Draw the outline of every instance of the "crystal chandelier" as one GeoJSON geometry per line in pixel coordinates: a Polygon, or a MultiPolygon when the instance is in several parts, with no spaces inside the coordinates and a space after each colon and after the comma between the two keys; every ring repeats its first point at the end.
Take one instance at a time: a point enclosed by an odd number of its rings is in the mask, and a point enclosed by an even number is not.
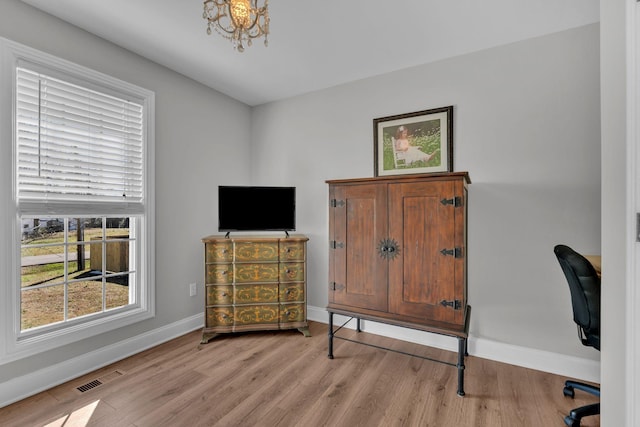
{"type": "Polygon", "coordinates": [[[220,34],[224,37],[232,41],[234,48],[240,52],[244,51],[244,41],[248,46],[252,46],[252,39],[265,36],[265,46],[268,45],[269,22],[268,9],[268,0],[262,0],[264,6],[258,7],[259,0],[204,0],[204,7],[203,18],[207,20],[207,34],[211,34],[212,27],[220,34]]]}

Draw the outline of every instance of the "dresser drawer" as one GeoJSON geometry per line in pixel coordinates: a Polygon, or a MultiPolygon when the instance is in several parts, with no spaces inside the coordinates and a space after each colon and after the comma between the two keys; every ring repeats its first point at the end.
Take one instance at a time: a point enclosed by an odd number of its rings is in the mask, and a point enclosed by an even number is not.
{"type": "Polygon", "coordinates": [[[279,297],[281,302],[304,302],[305,300],[304,287],[305,289],[304,283],[292,283],[288,284],[281,284],[280,287],[279,297]]]}
{"type": "Polygon", "coordinates": [[[277,283],[270,284],[264,283],[266,284],[252,284],[246,285],[238,284],[234,286],[235,293],[234,294],[234,303],[237,304],[278,303],[279,291],[277,283]]]}
{"type": "Polygon", "coordinates": [[[229,306],[225,307],[211,307],[206,309],[206,327],[210,328],[218,326],[233,326],[234,322],[234,310],[233,306],[229,306]]]}
{"type": "Polygon", "coordinates": [[[257,324],[277,324],[279,320],[279,304],[273,304],[269,305],[261,304],[259,305],[236,306],[234,316],[234,325],[239,326],[257,324]]]}
{"type": "Polygon", "coordinates": [[[232,241],[218,241],[216,242],[210,242],[205,244],[205,263],[220,262],[229,262],[233,260],[232,241]]]}
{"type": "Polygon", "coordinates": [[[303,262],[287,262],[280,264],[280,272],[279,276],[281,282],[285,282],[304,281],[305,277],[305,271],[303,262]]]}
{"type": "Polygon", "coordinates": [[[206,296],[206,305],[229,305],[233,304],[234,296],[234,287],[231,285],[207,285],[206,288],[207,295],[206,296]]]}
{"type": "Polygon", "coordinates": [[[234,250],[236,262],[267,261],[271,261],[278,262],[278,241],[272,241],[270,242],[236,242],[234,250]]]}
{"type": "Polygon", "coordinates": [[[232,264],[206,264],[206,284],[221,284],[232,283],[233,279],[233,268],[232,264]]]}
{"type": "Polygon", "coordinates": [[[305,261],[305,242],[297,242],[283,241],[280,245],[280,261],[305,261]]]}
{"type": "Polygon", "coordinates": [[[246,263],[244,264],[235,264],[234,271],[234,277],[233,279],[235,283],[260,282],[278,282],[279,274],[279,270],[278,263],[246,263]]]}
{"type": "Polygon", "coordinates": [[[297,304],[280,304],[280,323],[293,322],[302,322],[306,320],[306,312],[304,303],[297,304]]]}

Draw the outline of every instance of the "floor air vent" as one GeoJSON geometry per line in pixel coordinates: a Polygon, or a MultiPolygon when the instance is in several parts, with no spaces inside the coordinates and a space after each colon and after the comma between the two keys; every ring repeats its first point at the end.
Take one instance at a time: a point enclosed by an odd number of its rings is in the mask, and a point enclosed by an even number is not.
{"type": "Polygon", "coordinates": [[[100,380],[95,380],[81,386],[77,387],[77,390],[81,392],[82,393],[99,386],[103,384],[100,380]]]}
{"type": "Polygon", "coordinates": [[[119,370],[115,370],[104,375],[96,379],[91,381],[76,388],[76,390],[82,393],[97,387],[113,380],[125,374],[124,372],[119,370]]]}

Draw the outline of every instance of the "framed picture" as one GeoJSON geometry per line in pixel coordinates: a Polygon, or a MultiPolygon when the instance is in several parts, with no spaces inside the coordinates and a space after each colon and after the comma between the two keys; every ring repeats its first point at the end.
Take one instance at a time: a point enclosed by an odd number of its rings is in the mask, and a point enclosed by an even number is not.
{"type": "Polygon", "coordinates": [[[374,176],[380,176],[406,174],[416,174],[453,171],[453,105],[440,108],[374,119],[374,176]]]}

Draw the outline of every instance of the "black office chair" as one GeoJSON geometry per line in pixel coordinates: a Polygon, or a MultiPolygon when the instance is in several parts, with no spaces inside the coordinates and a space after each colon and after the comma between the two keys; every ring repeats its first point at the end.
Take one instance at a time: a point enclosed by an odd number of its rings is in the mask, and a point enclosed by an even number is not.
{"type": "MultiPolygon", "coordinates": [[[[578,327],[579,337],[583,345],[593,347],[600,351],[600,279],[593,266],[587,259],[566,245],[556,245],[554,251],[569,285],[573,310],[573,318],[578,327]]],[[[580,421],[583,417],[600,414],[600,404],[596,403],[574,409],[564,419],[566,425],[573,427],[580,426],[580,421]]],[[[574,389],[578,389],[600,397],[600,388],[575,381],[567,380],[563,391],[564,395],[572,398],[575,396],[574,389]]]]}

